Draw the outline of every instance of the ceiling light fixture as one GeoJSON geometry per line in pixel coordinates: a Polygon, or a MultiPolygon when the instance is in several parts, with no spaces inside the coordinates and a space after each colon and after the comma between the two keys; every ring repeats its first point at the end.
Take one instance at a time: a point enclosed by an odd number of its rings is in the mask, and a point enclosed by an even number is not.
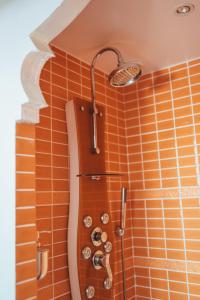
{"type": "Polygon", "coordinates": [[[193,4],[189,3],[185,4],[182,5],[177,7],[175,11],[177,15],[180,15],[185,16],[192,12],[194,10],[195,6],[193,4]]]}

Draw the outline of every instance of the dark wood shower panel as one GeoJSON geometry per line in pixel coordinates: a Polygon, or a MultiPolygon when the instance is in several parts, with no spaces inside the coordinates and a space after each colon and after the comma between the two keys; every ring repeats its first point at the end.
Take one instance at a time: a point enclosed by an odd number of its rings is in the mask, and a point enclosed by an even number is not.
{"type": "MultiPolygon", "coordinates": [[[[96,270],[93,266],[92,259],[85,260],[82,255],[82,249],[87,246],[91,248],[92,252],[92,256],[98,249],[105,253],[103,242],[100,246],[94,246],[91,239],[91,234],[94,228],[99,227],[108,234],[108,241],[113,242],[113,234],[111,220],[110,207],[108,199],[107,186],[107,176],[103,176],[99,175],[98,180],[92,179],[92,174],[105,174],[105,147],[104,143],[105,129],[105,111],[104,107],[98,105],[98,111],[103,114],[97,116],[98,140],[98,145],[101,151],[99,155],[92,152],[92,107],[90,102],[79,99],[67,103],[67,115],[68,131],[72,129],[73,133],[69,134],[70,162],[70,169],[73,168],[73,159],[78,159],[75,172],[71,171],[70,179],[72,183],[73,179],[77,184],[78,194],[76,190],[76,197],[78,196],[80,201],[76,202],[77,214],[77,223],[78,229],[77,238],[77,249],[74,249],[74,256],[77,255],[77,265],[81,299],[87,299],[85,291],[88,286],[94,286],[95,290],[95,296],[91,299],[101,300],[108,299],[113,300],[113,284],[111,289],[104,289],[104,281],[107,276],[106,268],[96,270]],[[91,216],[93,221],[91,228],[86,228],[83,222],[84,216],[91,216]],[[102,213],[109,213],[110,219],[109,224],[102,224],[101,219],[102,213]],[[75,144],[79,151],[74,151],[75,144]],[[74,112],[74,118],[71,116],[74,112]],[[81,176],[86,174],[90,176],[81,176]],[[76,124],[72,124],[75,120],[76,124]]],[[[70,209],[72,209],[74,199],[72,189],[77,188],[71,183],[70,209]]],[[[113,275],[114,273],[114,249],[110,255],[110,262],[113,275]]],[[[69,261],[70,272],[74,272],[73,265],[69,261]]],[[[72,214],[70,218],[69,226],[73,227],[72,214]]],[[[70,244],[70,239],[68,249],[72,252],[70,244]]],[[[71,233],[69,227],[69,238],[71,233]]],[[[71,277],[71,281],[75,279],[71,277]]],[[[74,298],[73,300],[78,300],[74,298]]]]}

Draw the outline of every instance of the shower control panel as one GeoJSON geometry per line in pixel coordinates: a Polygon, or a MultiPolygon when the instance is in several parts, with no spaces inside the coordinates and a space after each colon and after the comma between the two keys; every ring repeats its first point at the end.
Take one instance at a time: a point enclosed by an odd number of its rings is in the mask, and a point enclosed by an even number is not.
{"type": "MultiPolygon", "coordinates": [[[[112,288],[112,284],[113,278],[112,272],[110,264],[110,254],[112,250],[112,244],[108,239],[108,235],[106,231],[104,231],[99,227],[95,227],[90,234],[90,238],[93,246],[94,248],[94,253],[91,248],[87,246],[82,249],[82,258],[86,260],[87,260],[91,259],[92,263],[93,266],[95,270],[105,269],[105,277],[103,282],[102,283],[103,288],[108,290],[112,288]],[[102,250],[96,250],[97,247],[102,247],[102,250]]],[[[89,286],[85,288],[85,294],[87,299],[91,299],[94,298],[95,294],[95,287],[93,286],[89,286]]],[[[88,229],[92,226],[92,218],[91,216],[87,216],[83,218],[83,223],[87,230],[88,229]]],[[[107,213],[103,213],[100,218],[101,223],[105,225],[109,223],[109,216],[107,213]]]]}
{"type": "Polygon", "coordinates": [[[110,212],[111,208],[110,194],[108,191],[109,183],[108,179],[110,175],[106,169],[105,135],[106,129],[106,110],[104,105],[97,103],[96,106],[98,112],[94,119],[92,102],[73,96],[74,99],[67,101],[66,110],[70,159],[70,199],[68,233],[68,253],[69,275],[72,300],[85,300],[90,299],[97,300],[114,299],[114,295],[113,284],[111,275],[114,270],[113,248],[114,232],[112,225],[110,212]],[[93,131],[94,127],[97,129],[98,141],[96,150],[101,149],[97,156],[93,144],[94,138],[93,131]],[[97,127],[92,125],[95,118],[97,127]],[[102,253],[95,253],[100,250],[102,253]]]}

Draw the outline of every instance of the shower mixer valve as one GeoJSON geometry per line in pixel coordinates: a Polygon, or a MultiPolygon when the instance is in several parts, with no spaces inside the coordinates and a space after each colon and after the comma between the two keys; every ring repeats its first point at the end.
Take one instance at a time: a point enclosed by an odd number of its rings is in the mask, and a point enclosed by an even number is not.
{"type": "Polygon", "coordinates": [[[94,268],[97,270],[101,269],[103,267],[105,268],[107,272],[107,276],[104,281],[104,288],[109,289],[112,287],[112,283],[113,279],[112,271],[110,265],[110,253],[105,253],[105,254],[100,250],[99,250],[95,252],[93,257],[92,259],[94,268]]]}

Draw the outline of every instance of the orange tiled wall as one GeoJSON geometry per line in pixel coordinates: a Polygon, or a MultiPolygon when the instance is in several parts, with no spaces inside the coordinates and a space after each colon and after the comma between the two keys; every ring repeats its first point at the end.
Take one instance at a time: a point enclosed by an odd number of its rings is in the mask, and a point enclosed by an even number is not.
{"type": "MultiPolygon", "coordinates": [[[[121,91],[110,87],[107,82],[105,74],[99,71],[96,72],[97,101],[106,106],[106,163],[108,171],[121,172],[127,175],[117,179],[109,179],[109,199],[112,208],[113,228],[120,223],[120,189],[123,184],[129,188],[128,200],[127,225],[125,240],[125,249],[128,299],[188,299],[187,293],[192,300],[200,297],[200,287],[199,238],[200,234],[199,225],[199,150],[200,132],[199,127],[200,83],[200,61],[194,61],[144,76],[135,86],[129,87],[121,91]]],[[[53,299],[62,300],[70,299],[70,294],[67,264],[67,229],[69,198],[69,178],[67,133],[64,108],[66,101],[79,97],[90,99],[90,77],[88,65],[59,50],[54,48],[56,56],[47,63],[42,71],[40,85],[49,107],[40,111],[40,123],[36,126],[17,124],[17,299],[35,299],[37,290],[37,300],[53,299]],[[35,249],[36,230],[40,232],[41,244],[50,249],[49,269],[48,276],[40,282],[35,281],[36,272],[35,249]],[[34,189],[35,177],[36,179],[36,201],[34,189]]],[[[122,280],[120,254],[120,241],[116,237],[115,299],[122,300],[122,280]]]]}
{"type": "Polygon", "coordinates": [[[133,225],[134,259],[136,288],[136,299],[200,299],[200,189],[199,185],[200,181],[200,77],[200,60],[194,60],[144,76],[135,86],[126,88],[124,96],[126,105],[126,129],[128,148],[128,156],[133,225]]]}
{"type": "Polygon", "coordinates": [[[36,223],[35,200],[35,129],[33,125],[23,124],[18,123],[16,126],[16,195],[16,300],[32,299],[36,299],[37,282],[36,281],[36,223]]]}
{"type": "MultiPolygon", "coordinates": [[[[75,58],[53,47],[56,56],[47,63],[42,71],[40,83],[43,93],[48,104],[48,108],[42,109],[40,113],[40,122],[36,127],[36,207],[37,229],[40,233],[41,244],[49,248],[50,252],[49,269],[48,276],[38,284],[37,300],[55,299],[59,300],[70,299],[70,293],[67,263],[67,229],[69,202],[69,160],[65,108],[66,101],[79,97],[90,100],[90,77],[89,66],[75,58]]],[[[124,104],[122,91],[110,87],[107,83],[105,74],[97,70],[96,75],[96,96],[98,102],[105,105],[106,109],[106,130],[105,134],[106,148],[106,156],[107,170],[114,172],[124,172],[126,176],[121,179],[109,179],[109,198],[112,208],[113,223],[114,227],[119,224],[120,216],[120,186],[128,184],[127,169],[127,152],[125,132],[124,104]]],[[[133,299],[134,291],[133,257],[132,248],[132,235],[131,202],[129,202],[128,209],[128,228],[125,242],[126,248],[126,258],[128,299],[133,299]]],[[[122,298],[122,280],[120,256],[120,243],[118,238],[116,238],[116,263],[115,286],[115,295],[118,300],[122,298]]]]}

